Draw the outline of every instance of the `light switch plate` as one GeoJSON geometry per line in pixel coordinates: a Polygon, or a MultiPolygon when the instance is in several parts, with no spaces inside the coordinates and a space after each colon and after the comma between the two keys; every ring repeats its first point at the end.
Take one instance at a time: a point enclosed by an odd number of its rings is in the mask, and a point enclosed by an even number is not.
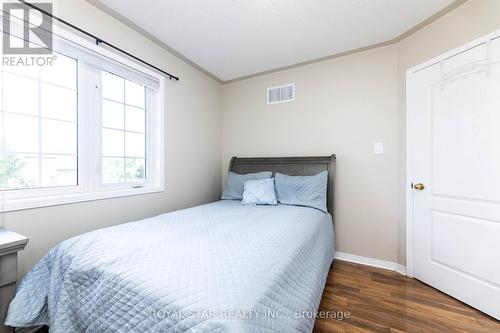
{"type": "Polygon", "coordinates": [[[384,146],[383,142],[375,142],[374,145],[374,154],[377,155],[383,155],[384,153],[384,146]]]}

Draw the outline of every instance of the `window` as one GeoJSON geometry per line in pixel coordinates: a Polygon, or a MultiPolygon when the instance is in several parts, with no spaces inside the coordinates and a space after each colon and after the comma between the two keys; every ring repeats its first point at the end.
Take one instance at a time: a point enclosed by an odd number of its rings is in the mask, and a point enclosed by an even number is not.
{"type": "Polygon", "coordinates": [[[0,182],[4,211],[121,196],[155,192],[164,190],[162,91],[163,78],[155,73],[110,53],[104,55],[68,44],[60,44],[55,54],[52,66],[1,66],[0,144],[0,182]]]}
{"type": "Polygon", "coordinates": [[[107,72],[102,71],[102,78],[102,183],[132,183],[144,181],[146,177],[145,163],[146,149],[145,141],[146,97],[146,87],[107,72]]]}
{"type": "Polygon", "coordinates": [[[77,185],[77,60],[61,55],[58,62],[50,72],[37,67],[26,67],[4,68],[2,72],[3,86],[3,102],[0,132],[3,139],[2,148],[4,155],[1,165],[3,170],[0,174],[0,189],[5,190],[77,185]]]}

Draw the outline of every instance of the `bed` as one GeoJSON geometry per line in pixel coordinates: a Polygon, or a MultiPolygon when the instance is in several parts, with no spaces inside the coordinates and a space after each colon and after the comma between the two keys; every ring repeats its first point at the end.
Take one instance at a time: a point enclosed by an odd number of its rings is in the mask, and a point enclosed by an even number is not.
{"type": "Polygon", "coordinates": [[[312,175],[325,170],[329,171],[328,194],[328,214],[312,208],[282,205],[274,206],[245,206],[237,201],[224,200],[87,233],[62,242],[41,259],[19,284],[16,296],[10,305],[5,325],[17,327],[49,326],[51,332],[227,332],[311,332],[314,324],[314,314],[318,307],[334,252],[333,226],[332,222],[333,196],[334,156],[321,157],[279,158],[232,158],[229,170],[238,173],[247,173],[266,170],[294,175],[312,175]]]}

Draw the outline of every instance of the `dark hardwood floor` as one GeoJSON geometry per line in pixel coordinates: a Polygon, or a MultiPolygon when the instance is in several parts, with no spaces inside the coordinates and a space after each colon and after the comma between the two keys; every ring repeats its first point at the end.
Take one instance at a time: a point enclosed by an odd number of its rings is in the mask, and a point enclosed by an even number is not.
{"type": "MultiPolygon", "coordinates": [[[[489,333],[500,332],[500,322],[415,279],[411,279],[392,271],[336,260],[330,269],[319,310],[319,315],[323,314],[330,318],[318,318],[315,323],[314,332],[319,333],[365,333],[369,332],[386,333],[400,333],[404,332],[413,333],[489,333]]],[[[48,333],[46,327],[36,333],[48,333]]]]}
{"type": "Polygon", "coordinates": [[[415,279],[411,279],[391,271],[336,260],[330,270],[319,311],[325,311],[331,317],[326,319],[317,318],[315,325],[314,332],[321,333],[331,332],[340,333],[385,332],[392,333],[409,332],[428,333],[474,332],[483,333],[500,332],[500,322],[482,313],[415,279]]]}

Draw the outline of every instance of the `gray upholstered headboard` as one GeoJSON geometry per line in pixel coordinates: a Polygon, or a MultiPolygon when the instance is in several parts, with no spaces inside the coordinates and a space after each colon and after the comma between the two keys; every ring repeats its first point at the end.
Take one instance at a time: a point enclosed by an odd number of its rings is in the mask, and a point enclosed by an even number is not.
{"type": "Polygon", "coordinates": [[[295,176],[299,175],[306,176],[318,174],[319,172],[328,171],[327,204],[327,208],[329,212],[333,217],[333,198],[334,194],[333,190],[334,178],[335,155],[330,156],[308,157],[268,157],[246,158],[232,157],[229,168],[229,171],[240,174],[257,172],[262,171],[272,171],[274,173],[278,172],[289,175],[295,176]]]}

